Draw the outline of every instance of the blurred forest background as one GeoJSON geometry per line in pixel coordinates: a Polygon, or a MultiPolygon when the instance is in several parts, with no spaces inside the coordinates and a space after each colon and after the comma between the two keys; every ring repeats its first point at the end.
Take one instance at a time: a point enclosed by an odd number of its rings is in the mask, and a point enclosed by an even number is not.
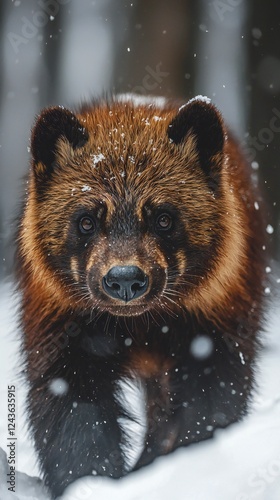
{"type": "Polygon", "coordinates": [[[14,220],[23,197],[25,185],[24,176],[28,168],[30,131],[36,114],[42,107],[59,103],[71,108],[84,100],[112,91],[178,97],[187,100],[197,94],[208,95],[222,111],[226,120],[243,145],[256,182],[258,177],[267,202],[267,222],[275,258],[280,256],[280,6],[279,0],[262,1],[258,0],[127,0],[0,0],[0,7],[0,194],[0,255],[2,276],[11,272],[13,252],[12,235],[15,225],[14,220]]]}

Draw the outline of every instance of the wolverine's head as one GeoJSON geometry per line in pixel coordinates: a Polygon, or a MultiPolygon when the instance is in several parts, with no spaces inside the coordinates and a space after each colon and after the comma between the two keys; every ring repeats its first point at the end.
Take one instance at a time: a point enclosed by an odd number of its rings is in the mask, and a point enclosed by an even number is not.
{"type": "Polygon", "coordinates": [[[74,309],[104,311],[115,315],[130,316],[141,314],[148,310],[175,310],[183,306],[194,307],[199,291],[207,288],[207,281],[224,247],[224,198],[223,179],[226,167],[225,145],[226,139],[222,119],[215,107],[205,100],[192,100],[178,111],[168,105],[160,108],[153,105],[135,105],[115,100],[111,102],[101,102],[83,108],[77,115],[61,107],[48,108],[39,116],[32,133],[31,145],[32,159],[28,199],[22,223],[21,247],[32,273],[48,287],[53,295],[61,297],[74,309]]]}

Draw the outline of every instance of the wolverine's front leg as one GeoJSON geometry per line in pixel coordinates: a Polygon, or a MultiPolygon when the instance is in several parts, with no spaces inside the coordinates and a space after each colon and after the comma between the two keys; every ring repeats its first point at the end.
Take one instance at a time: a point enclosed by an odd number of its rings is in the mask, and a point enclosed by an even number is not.
{"type": "Polygon", "coordinates": [[[103,373],[99,365],[98,371],[89,366],[89,360],[82,359],[87,365],[82,375],[77,365],[70,376],[65,373],[55,380],[63,380],[68,389],[62,394],[58,392],[54,393],[50,390],[52,382],[42,384],[42,379],[32,386],[29,393],[29,406],[33,433],[45,482],[54,498],[62,494],[65,488],[72,482],[80,477],[88,475],[102,475],[117,478],[125,474],[124,462],[121,450],[122,433],[118,421],[121,414],[121,410],[115,398],[115,382],[103,373]]]}

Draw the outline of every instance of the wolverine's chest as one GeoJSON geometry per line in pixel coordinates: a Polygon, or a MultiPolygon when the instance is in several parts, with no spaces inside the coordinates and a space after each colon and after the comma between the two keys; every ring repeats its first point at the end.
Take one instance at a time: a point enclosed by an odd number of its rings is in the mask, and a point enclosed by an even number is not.
{"type": "Polygon", "coordinates": [[[154,323],[153,328],[148,331],[139,331],[135,328],[127,330],[120,322],[115,330],[107,330],[99,325],[94,330],[90,329],[78,339],[78,345],[72,346],[65,358],[65,366],[72,366],[66,375],[71,387],[71,398],[75,401],[79,400],[84,405],[93,405],[93,409],[98,415],[98,423],[101,418],[110,428],[115,440],[120,444],[125,467],[127,471],[150,462],[156,457],[171,451],[179,446],[184,445],[210,437],[216,427],[224,427],[236,419],[238,414],[242,411],[248,390],[249,365],[242,363],[238,350],[227,344],[222,334],[217,335],[212,327],[203,328],[193,320],[191,324],[182,319],[168,328],[168,324],[163,328],[154,323]]]}
{"type": "Polygon", "coordinates": [[[123,449],[128,468],[134,467],[137,463],[150,461],[155,455],[169,453],[175,446],[175,442],[178,435],[178,422],[176,422],[176,412],[182,404],[178,382],[175,377],[179,370],[176,366],[175,360],[168,356],[160,355],[155,352],[150,352],[146,349],[137,349],[131,352],[125,367],[125,375],[118,379],[116,385],[117,389],[115,395],[126,417],[120,418],[120,424],[124,432],[128,437],[128,445],[123,449]]]}
{"type": "MultiPolygon", "coordinates": [[[[183,406],[186,395],[182,386],[187,378],[183,359],[186,358],[186,339],[180,346],[176,340],[176,335],[166,335],[168,331],[167,326],[163,333],[160,327],[151,332],[136,336],[135,332],[104,336],[98,333],[88,335],[83,345],[87,352],[87,360],[92,367],[93,375],[89,374],[88,378],[93,380],[93,391],[98,383],[108,392],[112,390],[114,400],[119,407],[119,415],[118,419],[123,435],[123,449],[127,462],[127,469],[133,468],[145,449],[151,460],[151,454],[165,454],[173,449],[178,435],[178,412],[183,406]],[[109,377],[112,381],[108,389],[108,381],[109,377]]],[[[82,371],[87,363],[83,362],[82,371]]]]}

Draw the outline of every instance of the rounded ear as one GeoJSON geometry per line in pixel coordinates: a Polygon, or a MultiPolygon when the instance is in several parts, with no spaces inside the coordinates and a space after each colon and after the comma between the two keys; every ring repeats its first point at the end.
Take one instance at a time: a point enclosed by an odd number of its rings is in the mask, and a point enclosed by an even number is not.
{"type": "Polygon", "coordinates": [[[179,108],[179,112],[173,119],[169,125],[167,133],[170,140],[176,144],[183,143],[189,135],[194,135],[196,139],[196,143],[201,167],[207,175],[211,174],[212,167],[218,168],[222,156],[225,139],[225,133],[223,121],[221,115],[214,105],[210,104],[210,99],[200,96],[198,96],[179,108]]]}
{"type": "Polygon", "coordinates": [[[35,173],[37,165],[40,173],[50,174],[53,169],[55,159],[57,142],[59,138],[65,138],[70,144],[73,149],[81,147],[88,141],[88,133],[78,120],[76,116],[70,111],[61,106],[49,107],[42,111],[38,118],[32,131],[31,140],[31,151],[35,173]]]}

